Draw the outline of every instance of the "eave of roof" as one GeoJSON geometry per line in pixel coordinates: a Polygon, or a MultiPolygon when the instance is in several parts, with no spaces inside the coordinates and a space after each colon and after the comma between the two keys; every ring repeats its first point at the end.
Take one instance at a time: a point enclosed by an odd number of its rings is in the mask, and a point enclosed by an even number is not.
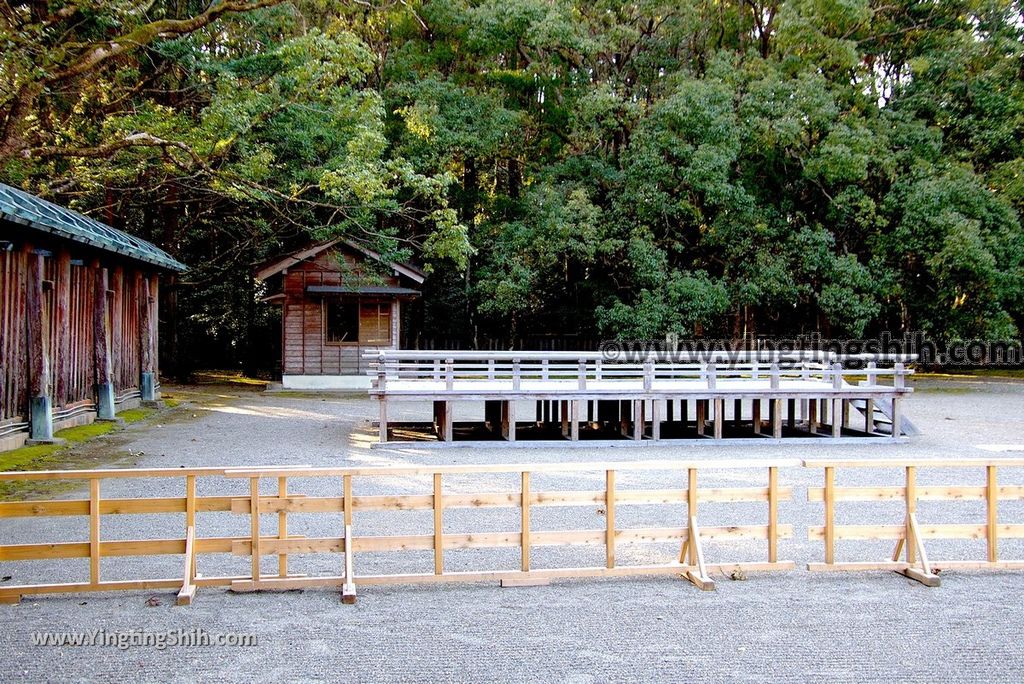
{"type": "Polygon", "coordinates": [[[153,244],[66,208],[31,195],[13,187],[0,183],[0,219],[76,242],[175,272],[184,272],[187,267],[153,244]]]}
{"type": "Polygon", "coordinates": [[[383,295],[416,296],[421,295],[420,291],[412,288],[408,288],[392,286],[357,286],[355,287],[345,286],[310,285],[306,287],[306,292],[310,294],[343,294],[366,295],[383,295]]]}
{"type": "Polygon", "coordinates": [[[426,275],[422,270],[410,264],[386,261],[377,253],[349,240],[336,238],[288,255],[267,264],[256,271],[255,276],[258,280],[265,280],[301,262],[311,258],[340,243],[363,254],[368,257],[386,265],[398,273],[418,283],[424,283],[426,275]]]}

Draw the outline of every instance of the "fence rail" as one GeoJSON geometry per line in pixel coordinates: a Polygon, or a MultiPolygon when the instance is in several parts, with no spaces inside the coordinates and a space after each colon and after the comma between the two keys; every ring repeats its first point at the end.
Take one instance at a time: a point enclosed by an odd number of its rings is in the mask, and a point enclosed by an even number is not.
{"type": "Polygon", "coordinates": [[[1024,538],[1024,524],[1004,524],[999,522],[999,501],[1024,501],[1024,486],[999,486],[999,468],[1024,468],[1024,458],[997,458],[993,459],[948,459],[804,460],[804,467],[824,469],[824,486],[808,488],[808,502],[824,502],[824,525],[809,527],[808,538],[824,541],[824,563],[809,563],[808,569],[812,571],[891,569],[930,586],[939,586],[938,568],[1003,569],[1024,569],[1024,560],[999,560],[1000,539],[1024,538]],[[904,505],[903,520],[881,524],[836,524],[836,503],[862,501],[902,501],[904,505]],[[985,502],[985,522],[949,523],[920,523],[916,507],[919,501],[985,502]],[[929,557],[924,542],[930,539],[985,539],[987,551],[984,560],[937,560],[929,557]],[[845,540],[890,540],[896,543],[891,559],[872,559],[837,562],[835,557],[836,543],[845,540]],[[855,469],[885,469],[902,471],[903,485],[869,486],[836,486],[836,470],[855,469]],[[985,485],[972,486],[953,483],[938,485],[918,485],[918,476],[920,469],[982,469],[985,475],[985,485]]]}
{"type": "Polygon", "coordinates": [[[962,459],[889,459],[869,460],[820,460],[770,459],[319,468],[315,467],[204,468],[17,472],[0,473],[0,481],[79,481],[88,484],[88,498],[0,502],[0,519],[83,518],[89,522],[84,540],[0,544],[0,562],[89,559],[88,578],[75,582],[43,582],[0,586],[0,602],[17,603],[23,595],[114,590],[178,589],[178,603],[190,604],[198,587],[224,586],[236,591],[338,587],[345,602],[354,601],[358,585],[497,580],[512,584],[543,584],[555,578],[678,573],[705,591],[714,588],[712,571],[793,569],[793,561],[779,560],[779,540],[793,538],[793,525],[779,521],[779,502],[792,500],[793,487],[780,482],[780,475],[801,467],[823,470],[825,484],[807,489],[807,501],[824,503],[824,524],[808,527],[808,539],[824,541],[824,562],[807,564],[809,570],[894,570],[931,586],[939,585],[937,569],[1024,569],[1024,560],[1007,560],[1000,555],[1001,540],[1024,538],[1024,524],[999,520],[999,502],[1024,500],[1024,485],[1000,483],[999,470],[1024,468],[1024,458],[962,459]],[[180,514],[181,534],[170,538],[114,540],[102,536],[104,516],[180,514]],[[127,556],[180,556],[168,578],[103,580],[103,559],[127,556]],[[444,529],[450,512],[460,509],[517,509],[519,523],[503,530],[454,532],[444,529]],[[519,550],[518,568],[490,567],[472,571],[453,571],[445,559],[449,550],[505,548],[519,550]],[[532,514],[544,508],[598,506],[605,519],[600,527],[575,526],[563,529],[539,529],[532,514]],[[603,549],[604,562],[595,566],[560,565],[538,568],[531,557],[535,549],[556,546],[589,546],[603,549]],[[937,522],[919,519],[917,504],[923,500],[984,504],[984,520],[937,522]],[[147,479],[182,482],[181,496],[141,497],[104,497],[104,487],[113,481],[147,479]],[[837,502],[903,502],[901,516],[836,524],[837,502]],[[930,560],[925,542],[934,539],[970,539],[986,541],[984,559],[930,560]],[[896,542],[892,558],[836,560],[837,543],[848,540],[886,540],[896,542]],[[365,513],[431,511],[431,516],[416,533],[394,534],[374,527],[380,520],[365,513]],[[621,550],[629,544],[677,544],[671,563],[624,565],[621,550]],[[342,554],[336,574],[310,576],[295,573],[290,556],[322,553],[342,554]],[[248,519],[249,535],[203,536],[201,514],[222,513],[248,519]],[[250,557],[248,573],[205,576],[197,572],[200,559],[213,554],[250,557]],[[901,477],[900,484],[838,485],[837,470],[895,470],[901,477]],[[305,536],[291,524],[294,514],[341,514],[329,536],[305,536]],[[764,541],[764,555],[724,560],[708,542],[764,541]],[[631,527],[620,524],[624,507],[676,506],[672,511],[661,510],[657,526],[631,527]],[[984,474],[984,484],[962,484],[962,479],[919,485],[918,472],[932,469],[949,472],[974,469],[984,474]],[[571,489],[541,488],[543,477],[585,475],[602,485],[571,489]],[[755,523],[723,515],[729,507],[703,508],[710,503],[741,503],[747,516],[753,503],[764,521],[755,523]],[[359,570],[361,553],[385,554],[386,574],[359,570]],[[659,487],[623,487],[623,479],[643,472],[659,472],[659,487]],[[433,551],[431,571],[408,571],[410,552],[433,551]],[[501,474],[516,483],[511,490],[489,484],[467,487],[466,482],[501,474]],[[199,482],[234,492],[198,496],[199,482]],[[278,559],[275,571],[267,572],[260,561],[269,555],[278,559]],[[729,485],[708,485],[710,471],[729,485]],[[310,488],[338,494],[328,496],[305,494],[310,488]],[[373,493],[353,493],[371,481],[373,493]],[[269,516],[278,522],[273,530],[263,527],[269,516]],[[265,484],[277,485],[271,494],[265,484]]]}
{"type": "Polygon", "coordinates": [[[778,469],[799,464],[794,460],[757,460],[749,461],[713,461],[347,468],[166,469],[0,473],[0,480],[86,480],[89,484],[89,499],[79,499],[0,503],[0,517],[87,516],[90,522],[88,541],[0,545],[0,561],[90,558],[89,582],[0,586],[0,602],[17,602],[24,594],[132,589],[179,588],[179,603],[190,603],[198,586],[229,586],[236,591],[339,586],[344,600],[353,602],[357,585],[496,579],[512,583],[541,583],[553,578],[670,573],[681,574],[703,590],[715,588],[709,573],[716,569],[770,570],[795,568],[794,562],[778,560],[778,539],[792,538],[792,526],[778,522],[778,502],[791,500],[792,488],[779,485],[778,469]],[[184,513],[181,538],[109,541],[101,539],[102,515],[184,513]],[[183,555],[183,572],[180,578],[128,581],[102,581],[99,564],[106,556],[183,555]],[[427,534],[355,534],[353,524],[361,511],[421,511],[433,511],[433,527],[427,534]],[[461,508],[518,508],[521,525],[508,531],[452,533],[444,531],[445,511],[461,508]],[[358,574],[355,567],[359,552],[405,552],[434,550],[432,573],[358,574]],[[531,521],[531,512],[538,507],[602,505],[606,524],[600,529],[539,530],[531,521]],[[185,479],[184,497],[103,499],[100,494],[104,480],[145,477],[185,479]],[[519,570],[491,569],[454,573],[444,568],[447,549],[519,548],[519,570]],[[597,567],[535,568],[531,560],[531,550],[540,546],[604,546],[605,565],[597,567]],[[686,505],[686,516],[670,527],[623,528],[616,524],[616,512],[624,506],[686,505]],[[764,503],[767,524],[736,524],[734,520],[698,526],[698,503],[764,503]],[[706,562],[705,540],[765,540],[766,558],[737,562],[706,562]],[[679,543],[678,561],[659,565],[621,565],[616,552],[622,545],[662,542],[679,543]],[[196,517],[199,512],[229,512],[249,516],[249,537],[199,537],[196,517]],[[353,495],[353,481],[397,476],[423,477],[433,485],[428,493],[353,495]],[[515,474],[519,491],[444,491],[446,475],[515,474]],[[335,537],[307,537],[293,534],[287,517],[293,513],[342,513],[343,523],[335,537]],[[343,553],[344,563],[337,575],[308,577],[290,574],[289,554],[343,553]],[[251,556],[250,573],[245,576],[200,577],[196,572],[198,556],[217,553],[251,556]],[[536,475],[590,473],[599,475],[605,486],[589,490],[538,490],[532,480],[536,475]],[[699,487],[698,473],[706,471],[764,471],[763,487],[699,487]],[[616,485],[619,474],[661,470],[680,481],[676,488],[624,489],[616,485]],[[196,496],[197,477],[249,480],[249,496],[196,496]],[[323,480],[341,496],[304,496],[288,486],[292,478],[323,480]],[[260,560],[267,555],[278,556],[277,574],[264,573],[260,560]],[[277,515],[276,534],[265,534],[261,524],[266,515],[277,515]],[[277,495],[260,493],[264,480],[277,481],[277,495]]]}

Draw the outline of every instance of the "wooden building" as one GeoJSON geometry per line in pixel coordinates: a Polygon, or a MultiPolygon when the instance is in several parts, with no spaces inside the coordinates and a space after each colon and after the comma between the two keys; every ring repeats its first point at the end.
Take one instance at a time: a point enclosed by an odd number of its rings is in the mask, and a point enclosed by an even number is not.
{"type": "Polygon", "coordinates": [[[159,393],[157,352],[157,300],[160,274],[185,271],[185,266],[154,245],[82,215],[0,183],[0,449],[16,448],[27,441],[52,442],[54,430],[99,420],[114,420],[118,410],[158,399],[159,393]]]}
{"type": "Polygon", "coordinates": [[[255,275],[268,287],[265,301],[282,307],[282,349],[281,370],[283,387],[297,389],[365,389],[371,387],[363,352],[399,348],[402,302],[418,296],[425,272],[409,264],[389,262],[376,253],[347,240],[336,239],[318,244],[275,261],[259,269],[255,275]]]}

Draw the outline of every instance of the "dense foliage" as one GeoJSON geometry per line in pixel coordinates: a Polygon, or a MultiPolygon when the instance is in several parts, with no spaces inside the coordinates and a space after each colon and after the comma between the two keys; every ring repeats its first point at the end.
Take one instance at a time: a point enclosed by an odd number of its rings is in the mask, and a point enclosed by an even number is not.
{"type": "Polygon", "coordinates": [[[1015,337],[1024,323],[1024,8],[1019,0],[591,0],[290,0],[156,0],[145,5],[124,0],[9,0],[0,7],[0,179],[90,212],[162,245],[194,268],[173,288],[179,357],[202,348],[206,364],[257,358],[266,317],[251,276],[254,264],[312,238],[342,233],[398,257],[420,260],[431,272],[419,328],[470,343],[492,337],[521,341],[535,335],[659,337],[669,332],[733,337],[818,331],[835,336],[921,330],[937,336],[1015,337]]]}

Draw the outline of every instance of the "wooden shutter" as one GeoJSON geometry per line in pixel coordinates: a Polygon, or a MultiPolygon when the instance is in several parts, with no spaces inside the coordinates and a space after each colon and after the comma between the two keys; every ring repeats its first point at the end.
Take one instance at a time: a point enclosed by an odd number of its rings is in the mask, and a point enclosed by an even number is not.
{"type": "Polygon", "coordinates": [[[391,303],[363,303],[360,310],[360,344],[375,346],[389,346],[391,342],[391,303]]]}

